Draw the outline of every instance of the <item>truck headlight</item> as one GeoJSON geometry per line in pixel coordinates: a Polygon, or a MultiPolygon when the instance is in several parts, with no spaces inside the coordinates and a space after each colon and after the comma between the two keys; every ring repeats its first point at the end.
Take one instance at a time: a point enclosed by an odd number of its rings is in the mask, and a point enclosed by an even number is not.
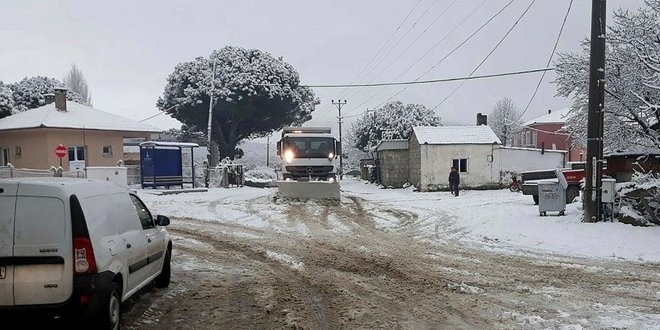
{"type": "Polygon", "coordinates": [[[291,162],[295,157],[294,152],[291,150],[286,150],[284,154],[284,160],[287,162],[291,162]]]}
{"type": "Polygon", "coordinates": [[[330,159],[330,160],[334,158],[334,153],[330,152],[328,155],[328,159],[330,159]]]}

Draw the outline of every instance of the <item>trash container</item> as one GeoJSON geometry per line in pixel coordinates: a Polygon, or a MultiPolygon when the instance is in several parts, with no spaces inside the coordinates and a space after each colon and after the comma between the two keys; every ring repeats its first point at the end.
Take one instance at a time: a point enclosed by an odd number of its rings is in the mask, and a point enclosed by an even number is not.
{"type": "Polygon", "coordinates": [[[565,213],[566,204],[565,193],[565,189],[559,182],[547,181],[538,181],[539,211],[540,216],[546,216],[548,211],[557,212],[559,216],[563,216],[565,213]]]}

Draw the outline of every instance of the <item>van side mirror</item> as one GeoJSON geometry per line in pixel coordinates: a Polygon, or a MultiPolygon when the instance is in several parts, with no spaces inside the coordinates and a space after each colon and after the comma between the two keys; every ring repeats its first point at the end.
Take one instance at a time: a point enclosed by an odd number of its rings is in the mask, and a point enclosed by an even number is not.
{"type": "Polygon", "coordinates": [[[170,224],[170,219],[166,216],[161,215],[157,215],[156,224],[159,226],[166,226],[170,224]]]}

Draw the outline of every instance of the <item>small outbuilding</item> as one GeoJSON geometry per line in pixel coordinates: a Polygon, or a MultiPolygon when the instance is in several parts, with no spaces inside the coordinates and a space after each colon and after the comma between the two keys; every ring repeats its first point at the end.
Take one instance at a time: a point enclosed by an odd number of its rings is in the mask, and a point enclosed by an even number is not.
{"type": "Polygon", "coordinates": [[[410,183],[416,186],[421,191],[431,191],[448,189],[448,175],[452,166],[457,168],[460,175],[460,186],[464,188],[487,188],[500,186],[500,170],[493,166],[496,151],[502,143],[489,126],[485,125],[478,126],[464,126],[414,127],[409,140],[409,177],[410,183]]]}
{"type": "Polygon", "coordinates": [[[375,148],[379,165],[379,176],[378,180],[383,186],[399,188],[402,187],[408,182],[409,162],[410,155],[409,151],[408,140],[402,139],[395,139],[393,140],[382,140],[375,148]]]}
{"type": "Polygon", "coordinates": [[[608,175],[616,179],[617,182],[627,182],[632,180],[632,177],[635,172],[648,173],[660,173],[660,149],[654,149],[642,150],[638,148],[630,148],[630,150],[622,150],[606,153],[604,157],[607,163],[607,171],[608,175]]]}

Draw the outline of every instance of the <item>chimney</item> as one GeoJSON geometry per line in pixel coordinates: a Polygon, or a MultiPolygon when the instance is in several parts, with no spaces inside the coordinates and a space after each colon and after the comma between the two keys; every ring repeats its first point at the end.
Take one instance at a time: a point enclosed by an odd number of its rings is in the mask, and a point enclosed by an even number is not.
{"type": "Polygon", "coordinates": [[[484,115],[480,113],[478,113],[477,116],[477,126],[483,125],[487,125],[487,115],[484,115]]]}
{"type": "Polygon", "coordinates": [[[56,87],[55,89],[54,87],[55,101],[55,106],[58,111],[66,112],[67,111],[66,102],[66,97],[67,89],[62,87],[56,87]]]}
{"type": "Polygon", "coordinates": [[[55,94],[53,93],[48,93],[44,95],[45,99],[45,105],[47,105],[53,103],[55,100],[55,94]]]}

